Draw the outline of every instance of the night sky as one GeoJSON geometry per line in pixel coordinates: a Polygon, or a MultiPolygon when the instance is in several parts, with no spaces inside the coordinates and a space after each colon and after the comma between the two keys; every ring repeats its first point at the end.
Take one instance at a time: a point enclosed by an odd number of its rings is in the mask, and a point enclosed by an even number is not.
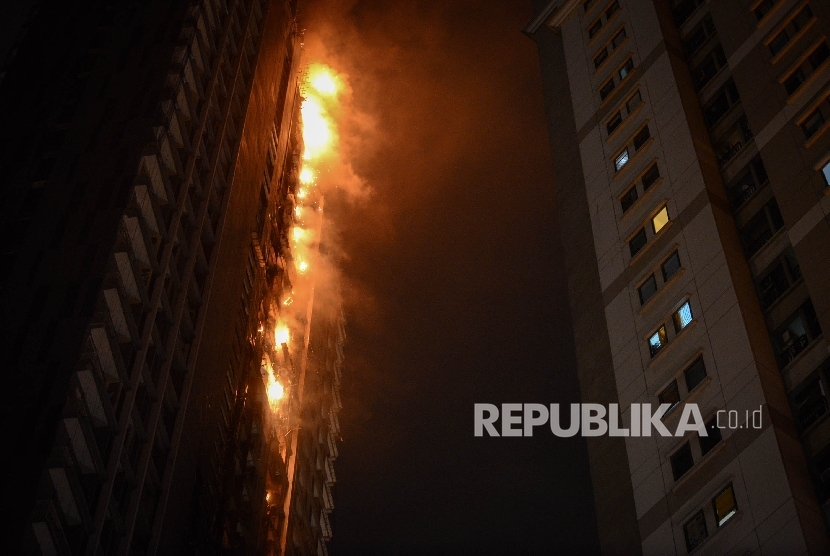
{"type": "Polygon", "coordinates": [[[473,403],[577,402],[577,391],[540,76],[536,45],[520,31],[532,16],[530,2],[343,2],[310,0],[302,7],[308,52],[348,75],[356,124],[343,131],[353,166],[372,191],[358,201],[334,194],[328,200],[328,216],[339,232],[348,336],[340,418],[342,438],[336,470],[333,552],[337,556],[381,554],[546,554],[597,551],[586,456],[580,439],[555,439],[548,429],[539,429],[535,438],[474,438],[473,403]]]}

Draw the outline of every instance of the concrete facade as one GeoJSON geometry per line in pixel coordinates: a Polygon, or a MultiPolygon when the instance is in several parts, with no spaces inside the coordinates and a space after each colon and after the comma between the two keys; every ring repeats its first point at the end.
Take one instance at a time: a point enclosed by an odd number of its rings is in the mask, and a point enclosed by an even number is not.
{"type": "Polygon", "coordinates": [[[828,258],[821,256],[830,240],[826,208],[829,189],[820,169],[829,160],[830,136],[823,127],[806,139],[803,122],[830,94],[830,74],[820,44],[830,25],[827,5],[816,2],[675,2],[639,0],[539,2],[536,17],[524,31],[539,43],[565,256],[582,264],[566,264],[583,402],[619,401],[627,424],[630,403],[676,403],[663,420],[673,431],[685,403],[698,403],[707,424],[720,410],[744,412],[762,407],[762,428],[721,429],[722,438],[711,445],[694,433],[682,438],[624,438],[624,456],[589,446],[601,542],[605,553],[629,552],[633,543],[642,554],[688,553],[825,553],[830,549],[821,505],[826,501],[820,452],[830,438],[821,435],[828,412],[824,386],[829,352],[820,329],[828,327],[828,258]],[[807,6],[812,13],[799,15],[800,31],[790,28],[788,45],[774,59],[768,44],[807,6]],[[800,60],[808,74],[794,92],[788,94],[786,78],[800,60]],[[606,474],[627,471],[625,480],[608,487],[606,474]],[[591,289],[602,302],[602,313],[590,308],[591,289]],[[630,514],[637,530],[622,533],[630,514]],[[581,160],[579,171],[567,167],[569,160],[581,160]],[[578,356],[582,350],[594,350],[593,359],[578,356]],[[725,520],[717,511],[734,510],[725,520]]]}

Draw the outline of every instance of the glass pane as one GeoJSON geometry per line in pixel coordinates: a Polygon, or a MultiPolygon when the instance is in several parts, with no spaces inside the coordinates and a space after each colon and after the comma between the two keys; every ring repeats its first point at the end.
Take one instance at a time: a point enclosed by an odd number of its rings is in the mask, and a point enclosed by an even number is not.
{"type": "Polygon", "coordinates": [[[658,214],[654,216],[652,220],[654,233],[658,233],[669,221],[668,213],[666,207],[663,207],[658,214]]]}
{"type": "Polygon", "coordinates": [[[699,439],[702,455],[705,455],[713,449],[722,439],[721,431],[717,426],[717,417],[713,418],[706,424],[707,436],[700,436],[699,439]]]}
{"type": "Polygon", "coordinates": [[[737,511],[733,488],[731,484],[714,499],[714,505],[717,525],[720,527],[730,519],[737,511]]]}
{"type": "Polygon", "coordinates": [[[696,386],[700,384],[707,375],[704,363],[702,357],[696,360],[684,373],[686,382],[687,389],[690,393],[696,386]]]}
{"type": "Polygon", "coordinates": [[[636,187],[632,187],[620,198],[621,205],[623,212],[626,212],[634,203],[638,198],[636,187]]]}
{"type": "Polygon", "coordinates": [[[822,169],[822,171],[825,181],[829,186],[830,184],[830,163],[827,163],[822,169]]]}
{"type": "Polygon", "coordinates": [[[642,178],[643,188],[644,191],[648,189],[659,177],[659,170],[657,164],[655,163],[646,171],[642,178]]]}
{"type": "Polygon", "coordinates": [[[685,328],[692,320],[692,314],[689,302],[687,302],[675,313],[674,317],[676,330],[679,331],[685,328]]]}
{"type": "Polygon", "coordinates": [[[615,160],[615,170],[618,171],[628,163],[629,159],[629,153],[627,147],[623,152],[618,155],[615,160]]]}
{"type": "Polygon", "coordinates": [[[676,381],[672,381],[670,385],[657,396],[661,404],[667,403],[671,405],[671,409],[679,403],[680,399],[678,387],[676,381]]]}
{"type": "Polygon", "coordinates": [[[662,267],[664,282],[669,280],[670,278],[674,276],[681,267],[678,253],[674,252],[663,264],[662,267]]]}
{"type": "Polygon", "coordinates": [[[667,343],[667,337],[666,333],[665,326],[661,326],[659,330],[654,333],[649,339],[649,346],[652,357],[656,355],[667,343]]]}
{"type": "Polygon", "coordinates": [[[674,480],[676,481],[693,467],[694,463],[689,443],[687,443],[670,457],[674,480]]]}
{"type": "Polygon", "coordinates": [[[630,252],[632,257],[636,255],[647,243],[647,237],[644,229],[641,229],[629,242],[630,252]]]}
{"type": "Polygon", "coordinates": [[[656,293],[657,289],[656,281],[653,274],[638,288],[641,305],[645,303],[656,293]]]}
{"type": "Polygon", "coordinates": [[[686,539],[687,550],[691,551],[702,543],[707,538],[708,534],[703,510],[701,510],[690,520],[684,525],[684,531],[686,539]]]}

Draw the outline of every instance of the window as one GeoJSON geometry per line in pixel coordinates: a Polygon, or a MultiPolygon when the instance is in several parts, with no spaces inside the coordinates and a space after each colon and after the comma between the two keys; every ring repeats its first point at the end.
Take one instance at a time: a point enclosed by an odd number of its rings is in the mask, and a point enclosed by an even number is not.
{"type": "Polygon", "coordinates": [[[602,64],[608,57],[608,52],[607,47],[603,47],[601,51],[594,57],[594,61],[595,69],[599,68],[602,64]]]}
{"type": "Polygon", "coordinates": [[[629,161],[629,152],[627,147],[615,158],[614,162],[615,170],[620,171],[629,161]]]}
{"type": "Polygon", "coordinates": [[[687,388],[687,391],[691,392],[696,387],[705,379],[707,375],[704,362],[702,356],[697,359],[684,371],[684,375],[687,388]]]}
{"type": "Polygon", "coordinates": [[[638,198],[637,190],[635,186],[631,186],[628,191],[624,193],[620,200],[621,205],[623,213],[627,212],[638,198]]]}
{"type": "Polygon", "coordinates": [[[622,122],[622,117],[620,111],[617,111],[607,123],[606,123],[608,135],[610,135],[622,122]]]}
{"type": "Polygon", "coordinates": [[[764,0],[753,10],[758,21],[761,21],[765,15],[769,13],[771,9],[775,6],[777,0],[764,0]]]}
{"type": "Polygon", "coordinates": [[[718,527],[722,526],[732,518],[736,514],[737,510],[733,487],[730,484],[716,496],[713,500],[716,522],[718,527]]]}
{"type": "Polygon", "coordinates": [[[825,122],[824,117],[820,109],[817,109],[800,125],[805,135],[808,139],[818,131],[825,122]]]}
{"type": "Polygon", "coordinates": [[[691,551],[701,545],[708,536],[704,513],[701,509],[688,521],[684,525],[684,533],[688,552],[691,551]]]}
{"type": "Polygon", "coordinates": [[[748,258],[752,256],[756,253],[772,238],[775,233],[783,227],[783,219],[780,213],[780,210],[775,199],[772,199],[741,228],[740,233],[748,258]]]}
{"type": "Polygon", "coordinates": [[[719,44],[708,54],[700,61],[700,63],[691,70],[692,77],[697,92],[704,86],[725,66],[727,62],[725,54],[721,45],[719,44]]]}
{"type": "Polygon", "coordinates": [[[680,478],[693,467],[694,463],[690,446],[687,441],[681,448],[671,455],[670,459],[674,480],[676,481],[680,478]]]}
{"type": "Polygon", "coordinates": [[[687,326],[693,319],[690,303],[687,301],[673,314],[673,320],[676,332],[679,332],[687,326]]]}
{"type": "Polygon", "coordinates": [[[657,289],[656,281],[653,273],[638,289],[641,305],[645,304],[652,296],[656,293],[657,289]]]}
{"type": "Polygon", "coordinates": [[[812,303],[809,299],[797,309],[773,335],[774,344],[778,355],[779,366],[783,368],[796,358],[822,332],[812,303]]]}
{"type": "Polygon", "coordinates": [[[699,436],[699,442],[702,455],[706,455],[722,440],[722,436],[720,430],[717,425],[717,415],[708,421],[705,426],[707,432],[707,436],[699,436]]]}
{"type": "Polygon", "coordinates": [[[600,89],[600,94],[601,100],[605,100],[611,93],[615,89],[615,84],[613,79],[609,79],[600,89]]]}
{"type": "Polygon", "coordinates": [[[679,255],[676,250],[670,257],[663,262],[661,266],[663,278],[664,282],[666,282],[678,272],[681,268],[681,264],[679,259],[679,255]]]}
{"type": "Polygon", "coordinates": [[[603,24],[601,19],[599,19],[588,29],[589,39],[592,39],[601,29],[603,24]]]}
{"type": "Polygon", "coordinates": [[[829,187],[830,185],[830,162],[827,162],[822,168],[822,172],[825,182],[829,187]]]}
{"type": "Polygon", "coordinates": [[[584,12],[588,12],[592,5],[594,4],[595,0],[585,0],[582,5],[583,9],[584,12]]]}
{"type": "Polygon", "coordinates": [[[771,52],[773,56],[782,50],[785,45],[789,42],[790,38],[786,29],[784,29],[770,42],[769,47],[771,52]]]}
{"type": "Polygon", "coordinates": [[[820,377],[817,377],[793,397],[793,403],[795,416],[802,430],[807,428],[814,423],[828,411],[828,403],[820,377]]]}
{"type": "Polygon", "coordinates": [[[620,68],[618,72],[619,78],[621,80],[625,79],[630,73],[633,70],[634,66],[633,60],[629,58],[625,63],[622,68],[620,68]]]}
{"type": "Polygon", "coordinates": [[[638,150],[643,147],[650,137],[650,133],[648,125],[641,130],[636,135],[633,140],[634,149],[638,150]]]}
{"type": "Polygon", "coordinates": [[[825,40],[819,44],[809,55],[805,61],[784,81],[785,89],[790,96],[803,84],[810,75],[830,57],[830,47],[825,40]]]}
{"type": "Polygon", "coordinates": [[[656,356],[659,352],[667,343],[667,335],[666,330],[663,324],[649,339],[649,346],[651,357],[656,356]]]}
{"type": "Polygon", "coordinates": [[[622,43],[626,37],[626,33],[624,27],[611,39],[612,50],[616,50],[622,43]]]}
{"type": "Polygon", "coordinates": [[[657,234],[669,221],[667,207],[664,206],[652,219],[652,225],[654,233],[657,234]]]}
{"type": "Polygon", "coordinates": [[[620,6],[618,1],[616,0],[606,9],[605,14],[606,20],[610,19],[616,12],[620,10],[620,6]]]}
{"type": "Polygon", "coordinates": [[[707,15],[698,23],[690,34],[688,39],[683,42],[683,50],[688,58],[699,49],[711,37],[715,34],[715,27],[710,15],[707,15]]]}
{"type": "Polygon", "coordinates": [[[647,238],[646,234],[645,229],[640,229],[636,235],[629,240],[630,253],[632,257],[636,255],[645,245],[647,242],[647,238]]]}
{"type": "Polygon", "coordinates": [[[645,192],[659,177],[659,171],[658,167],[655,162],[643,175],[642,179],[643,189],[645,192]]]}
{"type": "Polygon", "coordinates": [[[680,398],[677,382],[674,380],[658,395],[658,399],[661,405],[666,403],[670,404],[670,407],[666,414],[679,404],[680,398]]]}
{"type": "Polygon", "coordinates": [[[642,102],[641,92],[637,90],[626,103],[626,107],[629,114],[633,112],[642,102]]]}

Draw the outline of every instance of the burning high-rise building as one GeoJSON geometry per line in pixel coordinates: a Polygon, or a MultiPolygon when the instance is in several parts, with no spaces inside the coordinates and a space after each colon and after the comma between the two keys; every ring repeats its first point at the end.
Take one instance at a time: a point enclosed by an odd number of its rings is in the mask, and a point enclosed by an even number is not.
{"type": "Polygon", "coordinates": [[[560,0],[537,3],[537,15],[524,31],[539,44],[582,400],[628,406],[634,403],[668,404],[664,422],[672,427],[687,402],[700,406],[708,434],[688,433],[685,437],[597,438],[588,441],[600,543],[607,554],[728,553],[827,554],[830,550],[826,526],[830,496],[829,348],[821,330],[830,330],[828,184],[830,180],[830,42],[830,13],[826,2],[773,0],[713,2],[698,0],[560,0]],[[746,416],[761,407],[757,421],[746,416]]]}
{"type": "Polygon", "coordinates": [[[0,82],[3,127],[0,289],[3,319],[0,354],[7,392],[2,407],[1,552],[29,554],[321,554],[329,537],[343,352],[344,319],[332,277],[320,286],[322,198],[314,189],[315,158],[328,140],[307,128],[328,125],[324,98],[336,94],[337,76],[319,69],[301,75],[296,3],[271,0],[196,0],[188,2],[102,3],[42,1],[33,9],[0,82]]]}

